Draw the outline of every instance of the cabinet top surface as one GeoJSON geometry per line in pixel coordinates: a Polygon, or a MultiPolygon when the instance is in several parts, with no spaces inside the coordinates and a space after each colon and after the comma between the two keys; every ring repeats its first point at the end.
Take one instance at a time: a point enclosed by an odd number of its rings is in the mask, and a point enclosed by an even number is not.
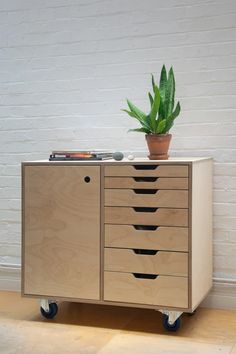
{"type": "Polygon", "coordinates": [[[88,164],[95,165],[124,164],[134,164],[138,163],[147,164],[166,164],[177,163],[181,164],[186,163],[191,163],[198,162],[206,160],[212,160],[212,158],[210,157],[172,157],[167,160],[150,160],[147,158],[137,157],[132,160],[125,158],[121,161],[117,161],[113,159],[101,160],[77,160],[71,161],[57,161],[41,160],[25,161],[21,163],[23,164],[27,164],[32,165],[30,164],[51,165],[66,165],[64,164],[73,165],[77,165],[88,164]]]}

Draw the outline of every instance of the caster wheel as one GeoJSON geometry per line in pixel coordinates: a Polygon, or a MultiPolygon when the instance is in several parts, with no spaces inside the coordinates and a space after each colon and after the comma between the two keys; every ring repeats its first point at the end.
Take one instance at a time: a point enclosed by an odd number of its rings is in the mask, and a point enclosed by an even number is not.
{"type": "Polygon", "coordinates": [[[49,306],[49,311],[45,311],[41,306],[40,309],[42,316],[48,319],[51,319],[55,317],[58,311],[58,305],[55,303],[50,303],[49,306]]]}
{"type": "Polygon", "coordinates": [[[181,321],[179,317],[173,324],[169,324],[168,321],[168,316],[164,314],[162,319],[163,327],[167,330],[172,332],[176,332],[180,327],[181,321]]]}

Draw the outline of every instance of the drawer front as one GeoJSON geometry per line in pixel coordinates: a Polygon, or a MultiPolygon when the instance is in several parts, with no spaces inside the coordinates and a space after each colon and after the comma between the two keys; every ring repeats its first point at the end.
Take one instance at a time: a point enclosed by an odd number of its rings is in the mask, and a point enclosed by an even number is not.
{"type": "Polygon", "coordinates": [[[156,274],[160,275],[187,276],[188,274],[188,253],[175,252],[157,251],[151,250],[129,249],[125,249],[105,248],[105,270],[108,271],[124,272],[133,273],[156,274]]]}
{"type": "Polygon", "coordinates": [[[168,190],[146,189],[105,189],[105,206],[120,206],[143,207],[158,207],[181,208],[188,208],[188,191],[180,190],[168,190]]]}
{"type": "Polygon", "coordinates": [[[105,224],[105,246],[108,247],[126,248],[147,249],[155,249],[162,250],[179,251],[188,252],[188,228],[178,227],[161,227],[141,225],[119,225],[105,224]]]}
{"type": "Polygon", "coordinates": [[[148,225],[169,226],[179,226],[188,227],[188,209],[181,209],[159,208],[140,208],[118,207],[105,207],[105,223],[116,224],[148,225]]]}
{"type": "Polygon", "coordinates": [[[145,304],[164,306],[187,308],[188,306],[188,278],[183,277],[163,276],[159,276],[153,279],[148,279],[138,278],[136,273],[136,277],[131,273],[122,273],[105,271],[104,276],[104,300],[121,302],[145,304]]]}
{"type": "Polygon", "coordinates": [[[188,177],[188,165],[167,165],[147,164],[143,165],[139,164],[140,165],[123,165],[109,166],[105,166],[105,176],[113,176],[117,177],[121,176],[142,177],[140,176],[153,177],[188,177]]]}
{"type": "Polygon", "coordinates": [[[138,188],[147,189],[153,188],[158,189],[166,189],[183,190],[188,189],[188,178],[185,177],[181,178],[175,178],[153,177],[105,177],[105,188],[109,188],[136,189],[138,188]]]}

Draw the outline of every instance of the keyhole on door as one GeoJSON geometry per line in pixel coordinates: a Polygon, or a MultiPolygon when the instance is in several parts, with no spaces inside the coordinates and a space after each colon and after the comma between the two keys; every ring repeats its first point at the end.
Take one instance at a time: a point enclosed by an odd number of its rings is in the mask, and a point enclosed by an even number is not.
{"type": "Polygon", "coordinates": [[[91,179],[90,178],[89,176],[86,176],[84,179],[85,182],[88,183],[89,183],[91,179]]]}

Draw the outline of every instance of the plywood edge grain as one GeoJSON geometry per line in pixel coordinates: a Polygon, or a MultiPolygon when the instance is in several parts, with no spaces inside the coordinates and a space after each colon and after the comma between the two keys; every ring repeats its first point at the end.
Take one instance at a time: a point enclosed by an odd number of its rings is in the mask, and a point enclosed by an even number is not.
{"type": "Polygon", "coordinates": [[[100,169],[100,209],[101,207],[100,214],[100,263],[100,300],[103,300],[104,294],[104,257],[105,237],[105,224],[104,205],[104,192],[105,188],[104,183],[105,185],[104,172],[104,166],[101,166],[100,169]]]}
{"type": "Polygon", "coordinates": [[[25,279],[24,275],[25,267],[24,268],[25,260],[25,239],[24,235],[25,225],[25,212],[24,214],[25,208],[25,199],[24,195],[25,191],[25,166],[26,166],[23,162],[21,165],[21,293],[22,297],[25,293],[24,284],[25,279]]]}

